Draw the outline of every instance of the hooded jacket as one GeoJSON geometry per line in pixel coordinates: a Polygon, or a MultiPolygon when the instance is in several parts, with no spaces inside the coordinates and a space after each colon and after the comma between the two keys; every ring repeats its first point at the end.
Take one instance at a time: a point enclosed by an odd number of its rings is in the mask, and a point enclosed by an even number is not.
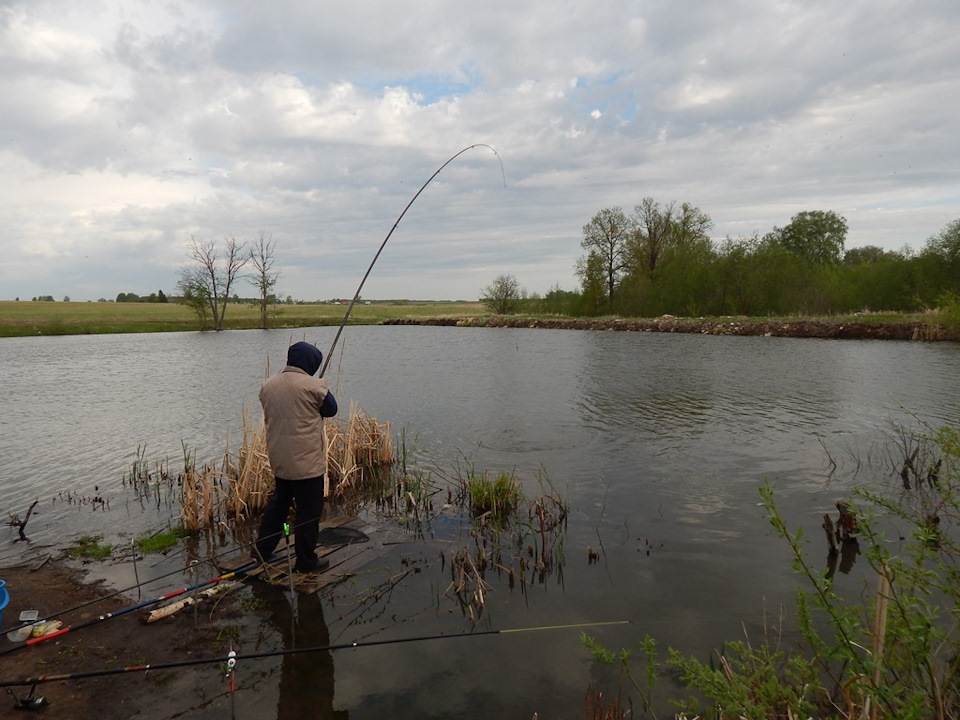
{"type": "Polygon", "coordinates": [[[289,348],[286,368],[263,383],[259,395],[264,415],[267,451],[272,471],[276,477],[287,480],[297,480],[322,476],[326,473],[326,450],[323,429],[323,418],[335,415],[338,407],[325,379],[313,377],[322,364],[322,354],[315,346],[299,341],[289,348]]]}

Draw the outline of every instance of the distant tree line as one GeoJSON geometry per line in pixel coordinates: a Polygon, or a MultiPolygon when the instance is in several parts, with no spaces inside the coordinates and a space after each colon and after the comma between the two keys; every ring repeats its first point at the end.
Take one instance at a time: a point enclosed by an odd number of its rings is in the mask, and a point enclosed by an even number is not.
{"type": "Polygon", "coordinates": [[[119,293],[116,298],[116,303],[131,302],[156,303],[167,303],[168,299],[162,289],[156,293],[152,293],[148,296],[140,296],[134,293],[119,293]]]}
{"type": "MultiPolygon", "coordinates": [[[[815,210],[796,213],[787,224],[765,233],[713,241],[708,234],[714,223],[702,210],[688,203],[661,203],[648,196],[628,214],[620,207],[603,208],[583,227],[581,247],[585,252],[575,266],[581,285],[577,291],[565,291],[556,286],[543,297],[528,294],[513,280],[514,304],[498,306],[505,312],[553,313],[580,316],[612,314],[635,317],[748,315],[753,316],[899,311],[914,312],[940,307],[958,307],[960,298],[960,218],[949,223],[928,239],[920,251],[905,247],[897,252],[869,246],[845,250],[847,220],[833,211],[815,210]]],[[[490,290],[505,289],[502,281],[482,290],[481,301],[497,296],[490,290]]]]}

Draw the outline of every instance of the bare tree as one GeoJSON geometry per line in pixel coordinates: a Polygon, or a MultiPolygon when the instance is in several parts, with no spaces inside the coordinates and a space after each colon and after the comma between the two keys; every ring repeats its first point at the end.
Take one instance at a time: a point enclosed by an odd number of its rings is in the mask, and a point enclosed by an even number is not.
{"type": "Polygon", "coordinates": [[[222,259],[216,241],[200,241],[195,236],[191,236],[189,251],[192,264],[180,270],[180,280],[177,284],[183,295],[194,308],[201,321],[201,326],[205,325],[206,311],[210,311],[216,332],[222,330],[223,321],[225,310],[230,298],[230,292],[241,270],[249,259],[244,243],[239,243],[232,237],[224,238],[226,247],[222,259]]]}
{"type": "Polygon", "coordinates": [[[267,312],[269,303],[276,300],[273,292],[280,275],[279,271],[274,272],[272,269],[275,262],[275,241],[261,230],[250,251],[250,260],[254,267],[254,271],[249,277],[249,281],[259,290],[260,322],[260,328],[267,329],[267,312]]]}

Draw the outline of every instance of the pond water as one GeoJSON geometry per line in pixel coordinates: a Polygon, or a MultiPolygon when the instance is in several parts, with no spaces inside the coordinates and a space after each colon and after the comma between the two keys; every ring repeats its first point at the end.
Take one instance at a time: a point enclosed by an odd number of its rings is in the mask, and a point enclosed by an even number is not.
{"type": "MultiPolygon", "coordinates": [[[[960,345],[874,341],[838,341],[587,331],[388,326],[346,328],[327,373],[344,413],[352,404],[404,434],[440,468],[468,459],[476,469],[515,470],[530,496],[540,492],[537,478],[546,476],[570,507],[561,570],[521,592],[491,573],[481,631],[628,620],[587,630],[610,649],[633,648],[645,637],[701,657],[725,640],[761,635],[765,617],[791,609],[796,580],[786,547],[770,533],[757,489],[770,479],[789,526],[805,528],[815,560],[827,561],[820,520],[857,482],[889,480],[892,468],[862,460],[881,457],[896,427],[957,422],[960,405],[960,345]]],[[[185,446],[201,460],[221,458],[225,447],[238,445],[244,411],[259,421],[257,391],[266,374],[281,369],[288,343],[305,338],[326,351],[336,328],[301,330],[23,338],[1,340],[0,513],[21,514],[39,499],[28,525],[29,548],[10,527],[0,548],[0,566],[93,532],[124,539],[163,526],[177,511],[135,502],[120,482],[142,447],[149,463],[166,458],[178,467],[185,446]],[[108,498],[109,509],[93,509],[86,498],[108,498]]],[[[329,707],[355,718],[494,717],[582,718],[584,690],[600,671],[578,639],[579,631],[565,629],[380,646],[335,653],[299,682],[281,661],[267,662],[243,717],[268,718],[324,693],[329,707]]],[[[391,593],[360,608],[349,587],[300,605],[300,643],[328,635],[335,642],[467,632],[472,626],[445,592],[451,574],[435,543],[410,541],[379,561],[392,570],[417,565],[391,593]]],[[[282,593],[264,599],[277,617],[273,642],[279,648],[289,641],[282,593]]],[[[845,580],[857,592],[855,573],[845,580]]]]}

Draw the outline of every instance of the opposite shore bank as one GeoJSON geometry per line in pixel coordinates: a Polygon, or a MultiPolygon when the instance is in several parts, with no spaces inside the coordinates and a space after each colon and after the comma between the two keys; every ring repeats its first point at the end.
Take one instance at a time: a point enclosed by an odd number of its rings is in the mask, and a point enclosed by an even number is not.
{"type": "Polygon", "coordinates": [[[569,318],[550,319],[510,316],[405,318],[382,321],[386,325],[424,325],[470,327],[498,327],[681,333],[697,334],[865,340],[938,341],[957,340],[956,336],[937,323],[920,321],[896,322],[875,322],[803,320],[756,320],[737,318],[683,318],[666,315],[656,318],[631,319],[603,318],[573,319],[569,318]]]}

